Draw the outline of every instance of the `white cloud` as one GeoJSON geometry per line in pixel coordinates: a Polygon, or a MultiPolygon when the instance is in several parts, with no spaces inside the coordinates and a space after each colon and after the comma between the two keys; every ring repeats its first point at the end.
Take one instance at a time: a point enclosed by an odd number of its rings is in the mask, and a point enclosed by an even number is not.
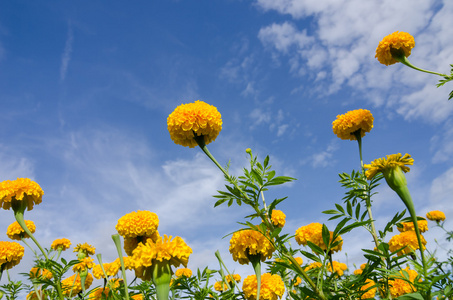
{"type": "Polygon", "coordinates": [[[71,24],[72,23],[68,22],[68,27],[67,38],[65,44],[64,53],[63,51],[62,57],[60,71],[60,81],[64,81],[66,76],[70,60],[71,60],[71,56],[73,49],[73,44],[74,38],[71,24]]]}

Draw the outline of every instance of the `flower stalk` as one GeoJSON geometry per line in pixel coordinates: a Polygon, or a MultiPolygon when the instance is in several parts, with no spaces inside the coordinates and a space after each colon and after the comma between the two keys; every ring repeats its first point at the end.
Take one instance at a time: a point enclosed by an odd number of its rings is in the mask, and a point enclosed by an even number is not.
{"type": "MultiPolygon", "coordinates": [[[[129,298],[128,288],[126,275],[126,271],[123,257],[121,247],[121,243],[119,234],[115,234],[113,235],[112,236],[112,240],[114,241],[118,254],[120,261],[123,279],[124,284],[124,288],[126,300],[130,299],[129,298]]],[[[101,266],[103,270],[102,264],[101,262],[101,266]]],[[[105,273],[104,269],[103,272],[105,273]]]]}

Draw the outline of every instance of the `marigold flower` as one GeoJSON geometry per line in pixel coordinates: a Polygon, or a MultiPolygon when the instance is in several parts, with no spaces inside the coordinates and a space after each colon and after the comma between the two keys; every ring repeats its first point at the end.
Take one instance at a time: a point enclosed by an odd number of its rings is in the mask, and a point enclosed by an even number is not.
{"type": "Polygon", "coordinates": [[[369,164],[365,164],[363,168],[369,169],[364,173],[369,181],[377,174],[381,172],[385,175],[386,171],[399,167],[405,173],[410,171],[409,165],[413,165],[414,160],[412,159],[410,155],[406,153],[403,157],[401,153],[388,155],[387,154],[386,158],[380,158],[375,160],[369,164]]]}
{"type": "Polygon", "coordinates": [[[148,240],[145,244],[140,243],[134,251],[132,259],[135,264],[135,268],[136,276],[143,280],[148,280],[151,272],[150,269],[151,265],[157,261],[169,263],[175,267],[179,267],[182,263],[183,267],[187,267],[188,260],[192,250],[184,241],[183,239],[178,236],[174,238],[165,234],[163,238],[154,243],[148,240]]]}
{"type": "Polygon", "coordinates": [[[137,212],[132,212],[121,217],[115,227],[119,234],[125,238],[131,238],[139,236],[150,236],[155,233],[157,229],[159,224],[159,220],[157,214],[149,211],[142,211],[138,210],[137,212]]]}
{"type": "Polygon", "coordinates": [[[40,186],[35,182],[27,178],[19,178],[16,180],[7,180],[0,183],[0,207],[8,211],[11,207],[12,202],[17,201],[27,201],[27,210],[32,210],[34,205],[39,205],[42,201],[42,197],[44,193],[40,186]]]}
{"type": "MultiPolygon", "coordinates": [[[[265,273],[261,275],[261,279],[260,294],[259,300],[274,300],[281,299],[285,291],[285,287],[283,281],[279,275],[272,275],[269,273],[265,273]]],[[[244,280],[242,289],[247,300],[256,300],[257,294],[257,282],[256,275],[250,275],[244,280]]]]}
{"type": "Polygon", "coordinates": [[[87,255],[94,255],[95,253],[95,247],[86,243],[82,244],[80,243],[76,245],[73,252],[83,252],[87,255]]]}
{"type": "Polygon", "coordinates": [[[227,284],[222,282],[223,281],[216,281],[214,285],[214,289],[217,291],[222,292],[222,291],[226,291],[228,290],[228,286],[227,284]]]}
{"type": "Polygon", "coordinates": [[[235,232],[232,237],[230,241],[229,252],[233,255],[233,260],[238,262],[241,264],[248,264],[250,260],[249,259],[249,255],[260,255],[260,260],[265,262],[266,258],[271,258],[272,254],[275,249],[267,238],[260,232],[255,230],[248,229],[235,232]]]}
{"type": "Polygon", "coordinates": [[[426,214],[426,216],[429,220],[438,222],[443,221],[447,218],[446,217],[445,214],[441,211],[435,210],[437,211],[431,211],[426,214]]]}
{"type": "Polygon", "coordinates": [[[144,295],[142,294],[139,294],[131,296],[131,299],[134,300],[144,300],[144,295]]]}
{"type": "Polygon", "coordinates": [[[141,236],[129,238],[125,237],[124,239],[124,243],[123,247],[125,251],[128,256],[132,256],[133,254],[133,250],[137,247],[139,243],[146,243],[147,240],[150,240],[155,243],[158,239],[162,239],[161,238],[157,230],[149,237],[147,236],[141,237],[143,236],[141,236]]]}
{"type": "MultiPolygon", "coordinates": [[[[125,267],[125,269],[129,270],[133,270],[134,268],[134,263],[131,257],[127,256],[125,256],[124,255],[123,260],[125,267]]],[[[121,269],[121,263],[119,257],[118,259],[117,257],[113,263],[117,265],[118,271],[120,267],[121,269]]]]}
{"type": "Polygon", "coordinates": [[[39,269],[35,267],[34,267],[30,270],[29,274],[31,279],[36,279],[40,278],[51,279],[53,276],[51,272],[49,270],[45,269],[39,269]]]}
{"type": "Polygon", "coordinates": [[[0,269],[10,269],[16,265],[19,264],[20,261],[24,255],[24,247],[19,244],[16,242],[0,241],[0,269]]]}
{"type": "Polygon", "coordinates": [[[296,279],[293,285],[296,286],[300,285],[302,283],[302,279],[300,277],[296,277],[296,279]]]}
{"type": "MultiPolygon", "coordinates": [[[[402,295],[415,292],[417,291],[416,287],[413,284],[418,276],[418,274],[415,270],[411,270],[407,267],[399,272],[401,276],[402,277],[395,277],[395,279],[393,279],[389,280],[390,292],[393,298],[395,299],[402,295]],[[408,278],[404,275],[405,271],[407,273],[408,277],[408,278]]],[[[421,279],[418,280],[421,281],[421,279]]]]}
{"type": "Polygon", "coordinates": [[[360,290],[362,291],[366,291],[363,295],[362,293],[361,299],[367,299],[374,298],[377,290],[377,288],[372,286],[375,286],[376,284],[373,280],[369,279],[366,279],[365,283],[367,283],[361,287],[360,290]],[[372,287],[374,288],[371,288],[372,287]]]}
{"type": "Polygon", "coordinates": [[[75,273],[78,272],[82,272],[86,270],[87,269],[91,269],[93,268],[95,264],[93,258],[88,257],[84,257],[86,258],[81,259],[79,263],[78,263],[73,266],[73,270],[75,273]]]}
{"type": "Polygon", "coordinates": [[[231,283],[233,281],[240,282],[241,280],[241,276],[238,274],[231,274],[233,275],[228,275],[225,277],[227,281],[227,282],[231,283]]]}
{"type": "Polygon", "coordinates": [[[306,272],[312,270],[312,269],[316,269],[322,267],[322,263],[318,262],[314,262],[312,263],[311,263],[307,266],[304,268],[305,273],[306,272]]]}
{"type": "Polygon", "coordinates": [[[358,269],[354,270],[353,274],[356,275],[360,275],[364,272],[363,271],[362,269],[358,269]]]}
{"type": "MultiPolygon", "coordinates": [[[[116,276],[119,270],[120,266],[118,263],[114,262],[110,263],[103,263],[103,267],[107,276],[111,277],[116,276]]],[[[104,278],[105,278],[105,276],[103,272],[100,264],[96,264],[93,268],[92,272],[94,277],[97,279],[104,278]]]]}
{"type": "Polygon", "coordinates": [[[304,264],[303,263],[303,261],[302,257],[295,257],[296,262],[300,265],[304,264]]]}
{"type": "Polygon", "coordinates": [[[38,296],[35,291],[31,291],[26,297],[26,300],[46,300],[48,299],[45,289],[44,291],[40,290],[38,290],[38,296]]]}
{"type": "Polygon", "coordinates": [[[110,299],[108,298],[110,290],[108,287],[104,287],[106,288],[99,288],[95,289],[91,294],[90,292],[89,299],[91,300],[95,300],[110,299]]]}
{"type": "Polygon", "coordinates": [[[373,127],[373,123],[374,119],[370,111],[363,109],[359,109],[350,111],[342,115],[338,115],[336,120],[332,124],[333,128],[333,132],[341,139],[346,140],[357,140],[355,133],[359,131],[362,138],[368,132],[370,132],[373,127]]]}
{"type": "Polygon", "coordinates": [[[198,100],[193,103],[186,104],[182,104],[175,109],[169,116],[167,119],[167,125],[170,136],[174,143],[192,148],[198,145],[193,136],[203,136],[206,145],[215,140],[222,128],[221,114],[218,112],[217,108],[202,101],[198,100]]]}
{"type": "Polygon", "coordinates": [[[63,238],[61,239],[57,239],[52,242],[51,247],[52,249],[56,251],[61,250],[63,251],[69,249],[71,245],[71,243],[69,239],[63,238]]]}
{"type": "MultiPolygon", "coordinates": [[[[322,236],[322,229],[323,225],[319,223],[311,223],[310,225],[303,226],[296,230],[295,238],[298,244],[306,246],[308,243],[308,241],[318,246],[323,250],[327,250],[327,247],[324,242],[322,236]]],[[[339,241],[341,242],[329,250],[332,252],[336,252],[341,250],[343,242],[341,236],[338,236],[335,240],[335,242],[339,241]]],[[[331,241],[333,237],[333,232],[330,231],[331,241]]]]}
{"type": "MultiPolygon", "coordinates": [[[[404,227],[401,228],[397,226],[397,228],[400,232],[409,231],[415,231],[414,223],[412,222],[403,222],[400,224],[404,227]]],[[[423,232],[428,231],[428,222],[425,220],[419,220],[417,221],[420,232],[423,232]]]]}
{"type": "MultiPolygon", "coordinates": [[[[397,253],[399,257],[404,254],[409,254],[413,252],[417,249],[419,249],[419,245],[415,231],[406,231],[392,237],[389,242],[389,251],[393,252],[406,246],[406,247],[397,253]]],[[[422,235],[420,235],[421,241],[423,246],[423,250],[425,249],[426,241],[422,235]]]]}
{"type": "Polygon", "coordinates": [[[286,219],[286,216],[282,211],[273,209],[271,216],[271,220],[273,224],[273,225],[278,227],[283,228],[286,222],[285,217],[286,219]]]}
{"type": "MultiPolygon", "coordinates": [[[[81,292],[82,290],[81,279],[79,274],[77,273],[61,281],[61,286],[63,290],[64,291],[62,291],[65,296],[69,296],[70,295],[74,296],[81,292]]],[[[88,289],[91,285],[93,281],[93,276],[89,273],[87,273],[87,276],[85,280],[85,289],[88,289]]]]}
{"type": "Polygon", "coordinates": [[[413,37],[409,33],[397,31],[389,35],[388,35],[381,40],[376,50],[375,58],[377,58],[380,63],[388,66],[397,63],[398,61],[394,56],[402,56],[409,57],[411,53],[411,49],[415,46],[415,42],[413,37]]]}
{"type": "Polygon", "coordinates": [[[178,278],[183,277],[181,276],[190,277],[192,276],[192,270],[188,268],[181,268],[175,271],[175,276],[178,278]]]}
{"type": "MultiPolygon", "coordinates": [[[[25,238],[29,238],[30,237],[23,229],[16,220],[15,222],[9,225],[7,229],[7,235],[10,239],[15,240],[21,240],[21,237],[25,238]]],[[[29,232],[34,233],[36,229],[34,222],[29,220],[25,220],[26,227],[31,231],[29,232]]]]}
{"type": "Polygon", "coordinates": [[[328,271],[335,273],[339,276],[341,276],[343,275],[345,270],[347,270],[347,266],[346,264],[335,261],[333,261],[331,265],[329,262],[328,265],[328,271]],[[333,265],[333,272],[332,270],[332,266],[333,265]]]}

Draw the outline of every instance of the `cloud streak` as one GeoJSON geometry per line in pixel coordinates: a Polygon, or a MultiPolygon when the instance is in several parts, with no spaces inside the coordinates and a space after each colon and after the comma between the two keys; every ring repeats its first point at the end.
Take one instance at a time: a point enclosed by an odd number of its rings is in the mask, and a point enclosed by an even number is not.
{"type": "Polygon", "coordinates": [[[67,36],[65,44],[65,47],[62,55],[60,71],[60,81],[62,82],[65,80],[70,60],[71,60],[71,55],[73,50],[73,46],[74,38],[73,33],[72,26],[70,22],[68,22],[68,29],[67,36]]]}

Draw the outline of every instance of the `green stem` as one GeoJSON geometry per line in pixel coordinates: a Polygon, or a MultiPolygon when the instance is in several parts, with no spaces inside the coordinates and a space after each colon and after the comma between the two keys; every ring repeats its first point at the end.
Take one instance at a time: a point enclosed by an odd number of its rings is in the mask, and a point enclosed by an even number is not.
{"type": "Polygon", "coordinates": [[[121,243],[120,239],[119,234],[115,234],[111,236],[113,240],[117,249],[117,250],[121,265],[123,279],[124,285],[125,296],[127,300],[129,300],[129,296],[127,282],[126,273],[122,251],[121,247],[121,243]]]}
{"type": "Polygon", "coordinates": [[[256,299],[259,300],[260,298],[261,278],[261,255],[257,254],[253,254],[255,255],[247,255],[254,269],[257,281],[257,294],[256,299]]]}
{"type": "Polygon", "coordinates": [[[169,294],[171,278],[172,274],[170,262],[166,261],[159,261],[153,260],[151,267],[152,277],[153,282],[156,288],[157,300],[169,300],[169,294]]]}
{"type": "Polygon", "coordinates": [[[36,256],[37,256],[36,251],[32,248],[31,247],[26,241],[24,237],[23,237],[21,233],[21,240],[25,245],[29,247],[34,254],[36,256]]]}
{"type": "Polygon", "coordinates": [[[440,73],[422,69],[415,66],[411,64],[405,55],[401,55],[403,56],[393,56],[395,59],[396,60],[409,67],[419,71],[431,74],[438,75],[442,77],[449,77],[448,75],[440,73]]]}

